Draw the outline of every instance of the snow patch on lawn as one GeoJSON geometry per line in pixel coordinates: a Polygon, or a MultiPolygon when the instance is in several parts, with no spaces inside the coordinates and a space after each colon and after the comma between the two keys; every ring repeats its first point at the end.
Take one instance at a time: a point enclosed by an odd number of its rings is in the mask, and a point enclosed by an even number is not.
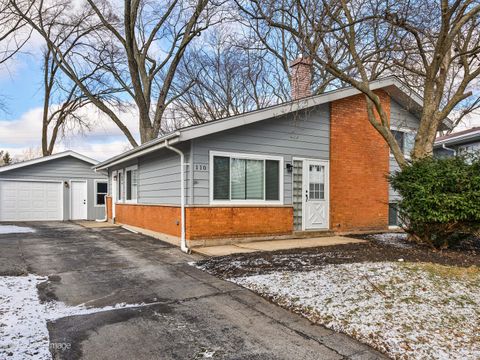
{"type": "Polygon", "coordinates": [[[388,245],[399,248],[411,248],[416,245],[407,240],[407,233],[383,233],[381,234],[377,234],[369,235],[368,238],[375,241],[385,245],[388,245]]]}
{"type": "Polygon", "coordinates": [[[241,277],[229,280],[250,289],[289,309],[299,313],[315,322],[337,331],[343,332],[385,353],[395,359],[480,359],[480,276],[477,268],[466,275],[458,268],[451,268],[428,264],[383,262],[385,263],[362,263],[331,265],[305,272],[291,271],[241,277]],[[451,269],[457,269],[460,273],[450,274],[451,269]]]}
{"type": "Polygon", "coordinates": [[[47,328],[47,321],[54,321],[60,318],[77,315],[82,315],[117,309],[142,306],[143,304],[128,304],[121,303],[114,306],[99,308],[88,308],[82,305],[71,307],[61,302],[48,302],[41,304],[38,297],[37,286],[48,278],[31,275],[25,276],[10,276],[0,277],[0,359],[22,360],[26,359],[51,360],[51,355],[49,349],[49,336],[47,328]]]}
{"type": "Polygon", "coordinates": [[[0,225],[0,234],[6,234],[25,233],[34,233],[35,231],[34,229],[27,227],[23,227],[12,225],[0,225]]]}

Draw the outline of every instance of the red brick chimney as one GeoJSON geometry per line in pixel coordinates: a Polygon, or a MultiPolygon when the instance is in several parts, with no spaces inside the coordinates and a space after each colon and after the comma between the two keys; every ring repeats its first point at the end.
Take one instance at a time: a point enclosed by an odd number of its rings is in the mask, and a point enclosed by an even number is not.
{"type": "Polygon", "coordinates": [[[311,95],[312,69],[312,62],[311,58],[300,55],[299,57],[290,64],[291,72],[291,92],[292,100],[297,100],[311,95]]]}

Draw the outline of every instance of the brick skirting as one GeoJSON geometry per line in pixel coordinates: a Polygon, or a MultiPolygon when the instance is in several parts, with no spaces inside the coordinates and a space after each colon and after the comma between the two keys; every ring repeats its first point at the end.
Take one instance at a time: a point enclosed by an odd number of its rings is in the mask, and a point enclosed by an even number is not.
{"type": "Polygon", "coordinates": [[[112,212],[112,198],[111,196],[107,196],[106,199],[107,214],[107,218],[108,220],[112,220],[113,215],[112,212]]]}
{"type": "MultiPolygon", "coordinates": [[[[203,239],[211,239],[223,237],[244,237],[267,236],[291,234],[293,230],[293,207],[186,207],[186,238],[190,240],[203,239]]],[[[172,206],[131,204],[116,204],[116,222],[170,235],[180,237],[181,233],[181,218],[180,207],[172,206]]]]}
{"type": "Polygon", "coordinates": [[[130,204],[116,204],[116,216],[115,221],[122,224],[133,226],[178,237],[181,237],[181,229],[180,218],[181,214],[180,207],[169,206],[130,204]]]}
{"type": "Polygon", "coordinates": [[[291,234],[293,230],[293,207],[191,207],[186,210],[187,218],[187,226],[186,233],[187,239],[197,239],[227,237],[249,237],[291,234]]]}

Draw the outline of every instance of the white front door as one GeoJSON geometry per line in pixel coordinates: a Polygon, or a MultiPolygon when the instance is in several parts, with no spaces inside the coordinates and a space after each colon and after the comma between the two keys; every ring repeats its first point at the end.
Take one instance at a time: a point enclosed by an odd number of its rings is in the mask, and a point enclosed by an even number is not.
{"type": "Polygon", "coordinates": [[[329,175],[328,162],[326,161],[312,160],[305,160],[303,163],[303,220],[304,230],[321,229],[329,229],[329,175]]]}
{"type": "Polygon", "coordinates": [[[79,181],[71,180],[71,220],[80,220],[87,219],[87,181],[79,181]]]}

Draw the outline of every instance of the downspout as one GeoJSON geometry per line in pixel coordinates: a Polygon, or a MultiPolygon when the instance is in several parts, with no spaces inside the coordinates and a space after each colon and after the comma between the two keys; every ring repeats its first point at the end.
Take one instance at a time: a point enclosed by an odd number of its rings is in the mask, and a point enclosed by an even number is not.
{"type": "Polygon", "coordinates": [[[180,178],[181,186],[180,185],[181,196],[181,250],[186,253],[191,253],[186,243],[186,233],[185,210],[185,176],[184,172],[185,166],[185,157],[183,152],[177,148],[170,146],[167,138],[165,141],[165,147],[175,152],[180,155],[180,162],[181,174],[180,178]]]}
{"type": "Polygon", "coordinates": [[[447,147],[445,144],[442,144],[442,148],[448,151],[452,151],[454,156],[458,155],[457,154],[457,151],[455,149],[447,147]]]}

